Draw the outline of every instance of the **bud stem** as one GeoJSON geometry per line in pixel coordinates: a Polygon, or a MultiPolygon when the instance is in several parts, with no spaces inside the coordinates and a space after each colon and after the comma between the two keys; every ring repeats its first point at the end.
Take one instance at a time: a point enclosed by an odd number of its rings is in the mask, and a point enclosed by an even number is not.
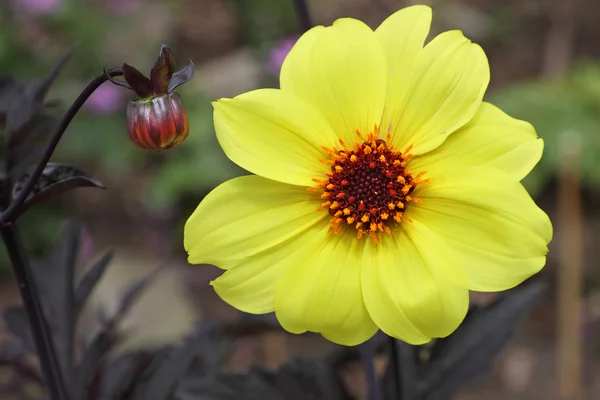
{"type": "Polygon", "coordinates": [[[34,171],[29,177],[23,189],[9,207],[0,214],[0,227],[10,224],[20,213],[20,208],[26,200],[50,159],[68,126],[74,117],[92,93],[111,77],[123,76],[121,67],[110,69],[97,77],[87,85],[64,115],[48,144],[41,159],[38,163],[34,171]]]}
{"type": "Polygon", "coordinates": [[[307,2],[307,0],[294,0],[296,10],[298,17],[300,27],[303,32],[307,31],[313,27],[314,25],[307,2]]]}

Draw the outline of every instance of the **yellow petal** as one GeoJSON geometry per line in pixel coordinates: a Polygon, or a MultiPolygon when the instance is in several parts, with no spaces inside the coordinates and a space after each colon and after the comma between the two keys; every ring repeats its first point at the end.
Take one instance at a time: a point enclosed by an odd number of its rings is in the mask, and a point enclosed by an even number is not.
{"type": "Polygon", "coordinates": [[[313,186],[312,178],[322,175],[328,168],[317,160],[327,158],[320,147],[336,144],[336,137],[326,121],[314,110],[302,100],[288,93],[275,89],[260,89],[243,94],[233,99],[223,99],[214,103],[214,120],[217,137],[221,146],[228,157],[237,164],[249,171],[267,178],[296,185],[313,186]]]}
{"type": "Polygon", "coordinates": [[[408,92],[408,100],[406,104],[385,104],[392,116],[389,120],[383,121],[382,126],[391,126],[394,144],[400,149],[413,144],[412,153],[416,155],[432,150],[441,144],[448,135],[468,122],[475,114],[479,107],[490,78],[488,61],[481,47],[472,43],[459,31],[449,31],[439,35],[426,45],[415,67],[409,83],[408,92]]]}
{"type": "Polygon", "coordinates": [[[352,19],[339,19],[330,27],[324,28],[320,27],[314,28],[303,35],[291,51],[283,64],[280,78],[281,88],[284,92],[290,92],[302,98],[323,114],[337,135],[349,144],[355,143],[357,129],[365,134],[373,131],[374,125],[380,123],[384,106],[387,81],[387,63],[381,44],[375,33],[366,25],[360,21],[352,19]]]}
{"type": "Polygon", "coordinates": [[[371,240],[367,241],[362,271],[362,280],[363,294],[368,312],[379,328],[387,334],[411,344],[423,344],[436,337],[444,337],[453,332],[464,318],[468,307],[468,293],[465,282],[460,283],[461,272],[460,267],[453,258],[453,252],[435,233],[416,220],[391,235],[382,237],[378,245],[371,240]]]}
{"type": "Polygon", "coordinates": [[[226,182],[216,188],[206,196],[185,224],[184,233],[184,245],[188,255],[188,261],[193,264],[204,263],[216,265],[223,269],[228,269],[244,263],[250,257],[273,251],[275,247],[293,239],[314,225],[327,218],[328,213],[315,211],[321,200],[317,194],[309,192],[305,188],[281,183],[256,176],[243,176],[226,182]]]}
{"type": "Polygon", "coordinates": [[[487,102],[483,102],[475,117],[463,127],[451,134],[444,143],[433,151],[412,159],[408,167],[411,171],[418,172],[423,170],[432,171],[438,170],[442,171],[458,167],[479,166],[495,168],[518,180],[523,179],[533,168],[541,158],[544,145],[542,139],[537,137],[535,130],[532,125],[527,122],[512,118],[495,106],[487,102]]]}
{"type": "Polygon", "coordinates": [[[308,331],[321,333],[329,340],[342,345],[354,345],[364,342],[374,335],[377,328],[369,316],[365,308],[361,291],[361,259],[364,242],[357,239],[354,232],[348,231],[335,235],[326,235],[327,227],[325,227],[308,241],[302,250],[302,256],[299,251],[293,259],[294,265],[285,270],[278,285],[275,298],[275,310],[278,320],[285,329],[293,333],[301,333],[308,331]]]}
{"type": "Polygon", "coordinates": [[[456,252],[456,256],[464,269],[469,288],[478,291],[498,291],[508,289],[517,285],[540,270],[544,266],[547,246],[552,237],[552,227],[549,218],[534,202],[519,182],[494,169],[474,168],[453,169],[434,177],[431,183],[417,186],[417,196],[423,200],[421,204],[410,204],[406,212],[409,217],[426,225],[440,235],[447,244],[456,252]]]}
{"type": "Polygon", "coordinates": [[[310,227],[304,232],[269,249],[247,258],[238,265],[228,270],[221,276],[211,283],[217,293],[225,302],[242,311],[254,314],[262,314],[275,311],[274,302],[276,289],[281,275],[288,267],[297,265],[297,259],[302,256],[302,251],[314,236],[322,233],[323,228],[330,225],[327,220],[323,220],[310,227]]]}
{"type": "Polygon", "coordinates": [[[384,131],[393,128],[387,125],[392,121],[398,120],[408,101],[409,87],[410,78],[421,53],[431,25],[432,13],[430,6],[416,5],[401,9],[389,17],[377,28],[376,33],[382,42],[384,51],[387,58],[388,71],[388,85],[386,105],[393,105],[387,107],[384,112],[382,128],[384,131]]]}

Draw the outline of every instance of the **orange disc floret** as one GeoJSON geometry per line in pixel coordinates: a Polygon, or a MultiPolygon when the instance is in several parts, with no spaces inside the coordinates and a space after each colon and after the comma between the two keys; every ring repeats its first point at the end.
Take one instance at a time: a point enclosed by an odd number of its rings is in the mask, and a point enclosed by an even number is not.
{"type": "Polygon", "coordinates": [[[341,149],[324,148],[328,155],[332,165],[326,180],[316,180],[323,191],[322,198],[334,200],[324,202],[320,210],[327,209],[332,217],[329,233],[339,233],[344,225],[356,230],[358,239],[367,234],[379,243],[379,232],[390,234],[401,221],[408,201],[420,202],[418,198],[411,196],[417,183],[422,182],[405,169],[411,154],[396,151],[384,140],[377,137],[377,126],[374,131],[366,136],[357,131],[358,138],[363,142],[356,142],[354,148],[348,148],[340,139],[341,149]]]}

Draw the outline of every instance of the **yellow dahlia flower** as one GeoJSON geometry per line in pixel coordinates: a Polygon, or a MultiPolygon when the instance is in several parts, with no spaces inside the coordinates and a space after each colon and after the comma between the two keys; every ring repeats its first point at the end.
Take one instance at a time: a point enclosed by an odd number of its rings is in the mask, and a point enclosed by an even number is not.
{"type": "Polygon", "coordinates": [[[489,81],[489,65],[483,50],[458,31],[444,32],[423,46],[430,27],[431,9],[423,5],[400,9],[374,31],[356,19],[339,19],[330,27],[316,26],[301,37],[284,62],[280,78],[281,89],[261,89],[214,103],[214,122],[219,143],[231,160],[256,175],[229,180],[208,194],[185,224],[184,243],[191,263],[215,264],[226,272],[211,284],[223,300],[244,312],[259,314],[274,311],[281,325],[291,333],[317,332],[337,344],[354,345],[368,340],[378,329],[414,345],[451,334],[462,321],[468,308],[469,290],[498,291],[511,288],[542,269],[552,233],[551,222],[519,183],[540,159],[544,144],[530,124],[512,118],[482,99],[489,81]]]}

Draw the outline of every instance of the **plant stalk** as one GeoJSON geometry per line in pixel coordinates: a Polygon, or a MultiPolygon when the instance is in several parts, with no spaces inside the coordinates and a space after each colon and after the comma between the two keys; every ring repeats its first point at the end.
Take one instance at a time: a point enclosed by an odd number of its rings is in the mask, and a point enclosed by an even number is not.
{"type": "Polygon", "coordinates": [[[64,379],[61,375],[61,367],[57,358],[49,327],[46,321],[27,257],[15,225],[2,227],[2,237],[8,253],[19,288],[23,303],[26,309],[31,329],[31,333],[37,349],[42,370],[51,399],[56,400],[69,399],[64,379]]]}
{"type": "Polygon", "coordinates": [[[376,345],[377,347],[376,341],[372,339],[358,346],[360,351],[367,383],[368,397],[369,400],[381,400],[381,393],[375,371],[374,360],[376,353],[376,345]]]}
{"type": "Polygon", "coordinates": [[[390,351],[391,352],[390,363],[394,379],[394,389],[397,400],[413,400],[417,399],[417,395],[415,387],[416,377],[416,348],[404,342],[397,340],[393,337],[389,337],[390,351]]]}

